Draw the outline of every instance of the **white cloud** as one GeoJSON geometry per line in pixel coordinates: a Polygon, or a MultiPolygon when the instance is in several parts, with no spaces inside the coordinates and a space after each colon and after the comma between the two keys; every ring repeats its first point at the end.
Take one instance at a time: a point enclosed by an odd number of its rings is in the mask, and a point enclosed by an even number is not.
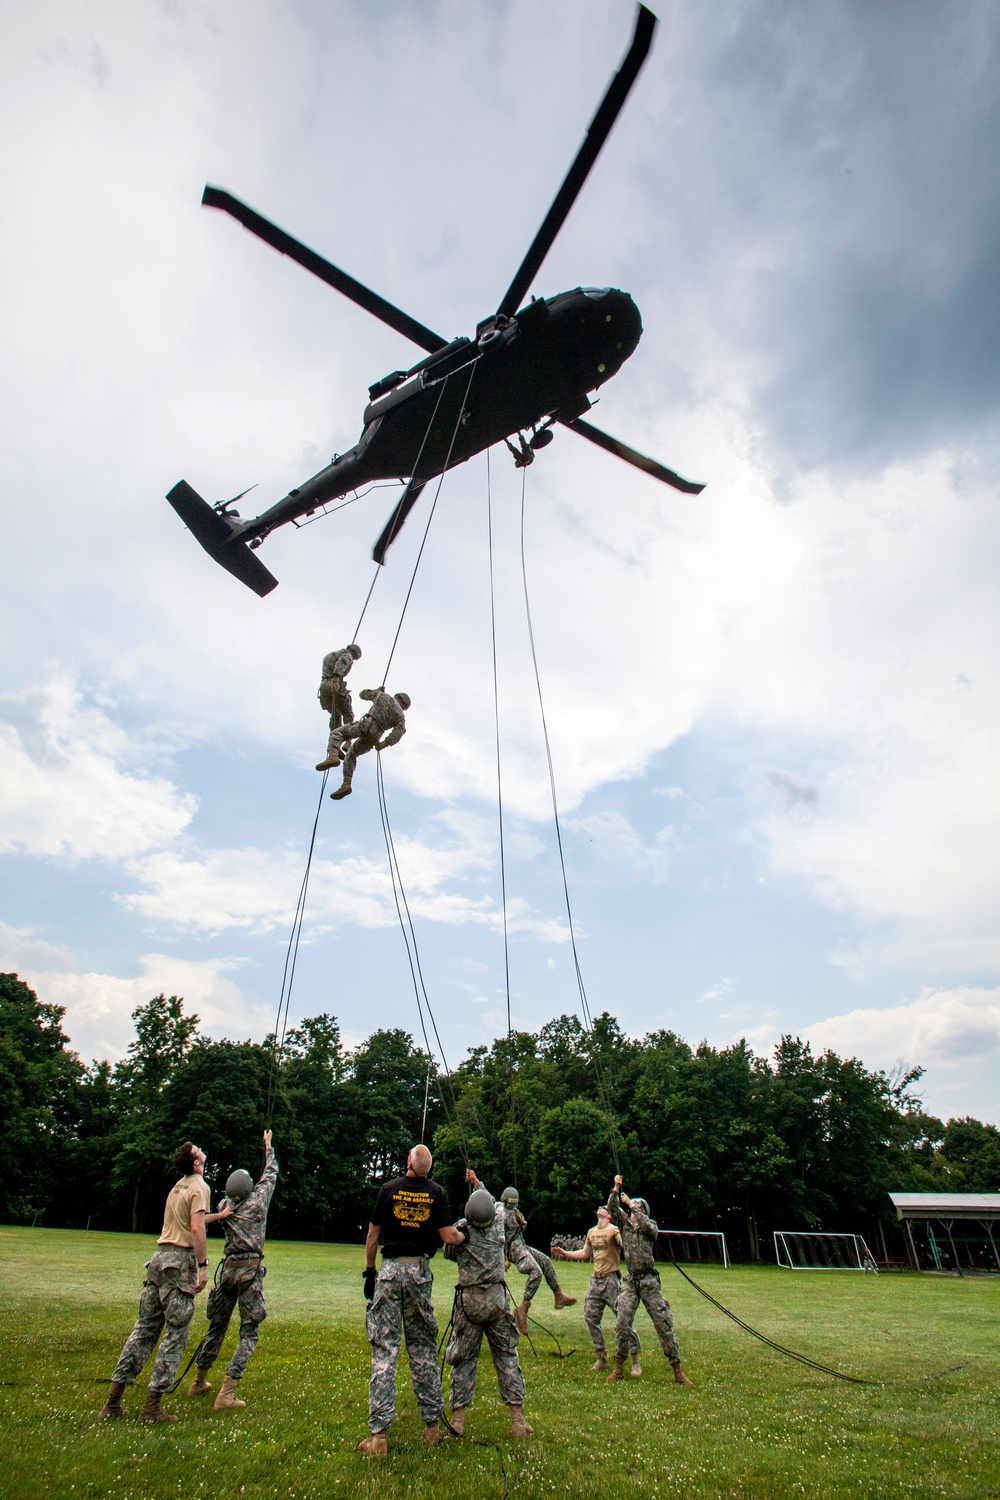
{"type": "Polygon", "coordinates": [[[646,845],[641,836],[625,816],[616,810],[606,810],[566,820],[566,826],[581,834],[589,840],[599,858],[610,861],[627,863],[635,870],[651,877],[655,884],[666,879],[670,861],[670,848],[675,831],[669,824],[656,832],[652,845],[646,845]]]}
{"type": "Polygon", "coordinates": [[[194,796],[181,792],[171,783],[142,769],[149,750],[101,709],[86,704],[68,677],[55,674],[37,691],[0,698],[0,850],[37,855],[119,859],[169,841],[189,823],[196,806],[194,796]]]}
{"type": "Polygon", "coordinates": [[[713,1002],[732,992],[735,987],[729,978],[724,978],[715,985],[706,990],[698,999],[698,1003],[713,1002]]]}
{"type": "Polygon", "coordinates": [[[0,923],[0,966],[18,973],[46,1002],[65,1007],[64,1029],[82,1056],[117,1059],[123,1056],[133,1036],[132,1011],[159,993],[182,995],[187,1012],[199,1014],[203,1034],[261,1039],[274,1025],[273,1008],[249,1001],[229,975],[242,969],[245,961],[237,957],[194,960],[158,953],[143,954],[138,963],[139,973],[133,977],[81,970],[67,949],[38,939],[30,931],[13,929],[0,923]]]}

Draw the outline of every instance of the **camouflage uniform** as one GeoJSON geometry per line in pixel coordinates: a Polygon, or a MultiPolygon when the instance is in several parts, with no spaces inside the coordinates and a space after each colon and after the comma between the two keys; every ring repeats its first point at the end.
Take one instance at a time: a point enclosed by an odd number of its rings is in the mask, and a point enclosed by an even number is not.
{"type": "Polygon", "coordinates": [[[453,1314],[453,1333],[446,1352],[446,1361],[452,1366],[451,1409],[466,1409],[472,1405],[482,1338],[485,1333],[496,1373],[500,1397],[507,1406],[523,1407],[525,1388],[517,1352],[519,1333],[509,1305],[509,1296],[504,1278],[505,1217],[503,1204],[497,1204],[493,1223],[484,1229],[463,1219],[455,1225],[470,1236],[461,1246],[447,1245],[444,1250],[445,1257],[457,1261],[458,1277],[453,1314]]]}
{"type": "Polygon", "coordinates": [[[198,1270],[194,1251],[177,1245],[165,1244],[160,1246],[146,1266],[147,1273],[136,1323],[123,1349],[112,1376],[113,1381],[129,1385],[134,1383],[147,1362],[162,1330],[163,1334],[155,1360],[149,1386],[151,1392],[168,1392],[172,1390],[186,1345],[195,1303],[194,1289],[198,1279],[198,1270]]]}
{"type": "Polygon", "coordinates": [[[197,1354],[197,1369],[207,1371],[219,1356],[237,1301],[240,1309],[240,1338],[225,1374],[234,1381],[241,1379],[258,1340],[260,1325],[267,1316],[263,1285],[266,1270],[262,1263],[268,1210],[278,1174],[274,1150],[267,1147],[265,1171],[246,1199],[234,1205],[233,1215],[224,1221],[225,1239],[224,1259],[218,1279],[209,1296],[206,1309],[210,1325],[197,1354]]]}
{"type": "Polygon", "coordinates": [[[640,1300],[647,1310],[665,1355],[675,1367],[680,1365],[680,1353],[674,1336],[671,1310],[661,1291],[659,1275],[655,1267],[653,1249],[658,1232],[657,1224],[639,1209],[633,1207],[630,1221],[621,1208],[618,1190],[612,1189],[607,1205],[612,1221],[621,1232],[623,1252],[628,1272],[618,1297],[615,1342],[616,1357],[623,1357],[630,1352],[629,1334],[633,1329],[634,1316],[640,1300]]]}
{"type": "Polygon", "coordinates": [[[530,1303],[538,1290],[543,1276],[553,1293],[559,1293],[559,1283],[550,1257],[541,1251],[526,1245],[523,1232],[527,1225],[527,1221],[516,1205],[504,1205],[505,1253],[507,1259],[527,1279],[524,1291],[524,1302],[530,1303]]]}
{"type": "MultiPolygon", "coordinates": [[[[605,1276],[592,1275],[588,1284],[584,1305],[584,1319],[591,1336],[595,1352],[601,1354],[606,1352],[606,1345],[601,1325],[605,1308],[610,1307],[613,1312],[617,1312],[622,1286],[620,1274],[615,1272],[605,1276]]],[[[628,1328],[628,1354],[638,1354],[641,1349],[640,1338],[633,1325],[628,1328]]]]}
{"type": "Polygon", "coordinates": [[[412,1384],[418,1407],[426,1424],[439,1421],[443,1413],[442,1387],[437,1360],[438,1327],[431,1300],[432,1275],[428,1256],[382,1258],[373,1297],[366,1315],[367,1336],[372,1347],[372,1373],[369,1388],[369,1429],[374,1434],[383,1433],[393,1422],[395,1413],[395,1375],[402,1333],[405,1337],[412,1384]]]}
{"type": "Polygon", "coordinates": [[[324,711],[330,714],[330,728],[331,732],[345,724],[351,723],[353,719],[353,705],[350,691],[344,682],[356,659],[349,649],[345,648],[327,653],[322,662],[322,678],[318,691],[319,702],[324,711]]]}
{"type": "Polygon", "coordinates": [[[394,696],[381,689],[363,689],[360,694],[361,698],[371,702],[371,707],[360,720],[331,730],[328,753],[341,750],[346,742],[349,746],[344,762],[344,776],[348,781],[353,777],[358,757],[371,751],[385,734],[382,747],[387,748],[398,743],[405,733],[405,715],[402,707],[394,696]]]}

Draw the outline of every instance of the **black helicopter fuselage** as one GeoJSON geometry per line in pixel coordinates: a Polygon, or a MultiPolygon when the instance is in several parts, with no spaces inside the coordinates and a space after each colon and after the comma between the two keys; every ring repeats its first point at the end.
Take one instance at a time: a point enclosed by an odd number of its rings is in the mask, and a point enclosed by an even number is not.
{"type": "Polygon", "coordinates": [[[535,299],[510,319],[492,317],[479,327],[476,339],[457,338],[406,371],[396,371],[372,385],[359,442],[254,520],[230,522],[233,540],[258,541],[279,525],[311,513],[327,503],[373,481],[399,478],[424,483],[516,433],[530,433],[551,421],[571,421],[590,408],[589,394],[611,378],[637,347],[643,329],[638,309],[629,294],[612,288],[578,288],[547,299],[535,299]]]}

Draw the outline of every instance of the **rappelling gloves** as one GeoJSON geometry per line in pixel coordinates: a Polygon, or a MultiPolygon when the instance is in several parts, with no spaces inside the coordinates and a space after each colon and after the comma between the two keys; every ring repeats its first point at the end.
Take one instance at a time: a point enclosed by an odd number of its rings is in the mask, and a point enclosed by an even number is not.
{"type": "Polygon", "coordinates": [[[496,1206],[491,1194],[484,1188],[477,1188],[468,1198],[465,1208],[465,1217],[469,1223],[481,1228],[486,1227],[492,1224],[495,1216],[496,1206]]]}
{"type": "Polygon", "coordinates": [[[249,1172],[243,1169],[239,1169],[232,1172],[227,1179],[226,1186],[226,1196],[234,1205],[248,1197],[254,1186],[254,1182],[249,1172]]]}
{"type": "Polygon", "coordinates": [[[367,1302],[371,1302],[374,1296],[377,1276],[375,1267],[367,1267],[363,1273],[363,1279],[364,1295],[367,1302]]]}

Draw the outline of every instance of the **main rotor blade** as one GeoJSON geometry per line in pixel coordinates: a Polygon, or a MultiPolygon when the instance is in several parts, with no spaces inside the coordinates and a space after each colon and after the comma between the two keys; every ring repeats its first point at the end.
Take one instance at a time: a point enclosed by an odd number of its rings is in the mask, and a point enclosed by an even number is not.
{"type": "Polygon", "coordinates": [[[248,230],[280,252],[290,258],[404,336],[431,353],[445,346],[447,341],[292,237],[224,190],[206,184],[201,204],[227,212],[248,230]]]}
{"type": "Polygon", "coordinates": [[[386,552],[395,539],[426,484],[426,480],[411,480],[390,516],[372,551],[372,557],[380,566],[384,565],[386,552]]]}
{"type": "Polygon", "coordinates": [[[604,98],[588,128],[584,141],[526,256],[498,308],[498,314],[513,316],[521,305],[542,263],[576,199],[622,108],[649,50],[657,20],[653,13],[640,3],[632,43],[620,69],[614,76],[604,98]]]}
{"type": "Polygon", "coordinates": [[[572,431],[586,438],[608,452],[622,459],[655,478],[685,493],[700,494],[705,485],[688,481],[654,460],[642,454],[590,424],[578,418],[562,424],[572,431]]]}

